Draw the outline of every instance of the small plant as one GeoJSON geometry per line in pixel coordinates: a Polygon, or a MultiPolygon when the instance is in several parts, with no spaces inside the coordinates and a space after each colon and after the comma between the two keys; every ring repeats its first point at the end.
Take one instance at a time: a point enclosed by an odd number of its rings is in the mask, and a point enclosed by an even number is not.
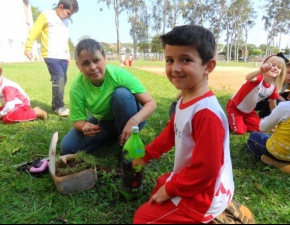
{"type": "Polygon", "coordinates": [[[61,177],[61,176],[65,176],[71,174],[77,173],[84,170],[89,169],[93,169],[96,167],[97,163],[96,158],[93,156],[83,151],[80,151],[75,154],[75,155],[70,157],[66,157],[66,159],[64,162],[62,159],[58,159],[56,162],[56,170],[55,175],[61,177]]]}

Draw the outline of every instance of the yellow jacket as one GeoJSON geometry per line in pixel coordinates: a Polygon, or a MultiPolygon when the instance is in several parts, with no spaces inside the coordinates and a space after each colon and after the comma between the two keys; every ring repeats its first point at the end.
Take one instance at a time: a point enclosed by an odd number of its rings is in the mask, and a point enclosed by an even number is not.
{"type": "Polygon", "coordinates": [[[57,14],[55,10],[44,10],[39,16],[35,22],[34,26],[30,30],[28,38],[25,45],[25,50],[32,51],[33,44],[37,37],[41,34],[41,54],[43,58],[70,59],[69,52],[68,40],[69,36],[69,19],[62,20],[57,14]]]}

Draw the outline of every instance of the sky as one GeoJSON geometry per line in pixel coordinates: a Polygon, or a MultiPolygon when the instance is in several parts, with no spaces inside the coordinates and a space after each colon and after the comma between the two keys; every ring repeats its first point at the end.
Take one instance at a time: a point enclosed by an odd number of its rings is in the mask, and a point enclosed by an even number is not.
{"type": "MultiPolygon", "coordinates": [[[[108,8],[104,3],[98,3],[98,0],[78,0],[79,7],[79,11],[72,16],[73,21],[70,26],[70,37],[75,46],[78,43],[79,39],[84,35],[88,36],[100,42],[112,43],[116,43],[117,35],[116,36],[115,17],[113,7],[108,8]]],[[[256,25],[249,31],[248,44],[254,44],[259,47],[262,44],[266,44],[267,38],[266,32],[263,29],[264,25],[262,20],[263,10],[259,8],[265,0],[259,0],[261,1],[253,0],[255,9],[258,13],[258,17],[256,20],[256,25]]],[[[120,16],[119,33],[120,43],[133,43],[132,39],[129,33],[130,29],[130,25],[127,20],[127,16],[125,12],[122,12],[120,16]]],[[[58,3],[58,0],[30,0],[31,5],[38,8],[41,11],[47,9],[51,9],[54,3],[58,3]]],[[[281,48],[290,48],[290,34],[281,36],[281,48]]],[[[225,38],[221,38],[218,43],[224,44],[223,39],[225,38]]],[[[278,37],[275,40],[275,46],[278,41],[278,37]]],[[[181,23],[176,25],[182,25],[181,23]]]]}

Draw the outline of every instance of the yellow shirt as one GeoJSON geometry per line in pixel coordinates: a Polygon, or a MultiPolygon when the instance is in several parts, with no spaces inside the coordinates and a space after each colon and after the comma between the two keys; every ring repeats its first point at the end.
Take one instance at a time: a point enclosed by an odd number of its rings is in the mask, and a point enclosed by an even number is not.
{"type": "Polygon", "coordinates": [[[57,14],[55,10],[44,10],[39,16],[35,22],[34,26],[31,29],[27,41],[25,45],[25,50],[31,51],[33,46],[34,42],[39,35],[41,35],[41,54],[43,58],[69,59],[69,49],[68,45],[69,31],[69,19],[62,20],[57,14]]]}
{"type": "Polygon", "coordinates": [[[275,158],[286,161],[290,161],[290,101],[285,101],[287,102],[280,102],[276,108],[274,109],[268,118],[266,117],[264,122],[271,124],[272,120],[274,120],[270,117],[278,118],[276,119],[280,118],[279,121],[277,129],[275,131],[267,141],[266,143],[266,147],[267,149],[275,158]]]}

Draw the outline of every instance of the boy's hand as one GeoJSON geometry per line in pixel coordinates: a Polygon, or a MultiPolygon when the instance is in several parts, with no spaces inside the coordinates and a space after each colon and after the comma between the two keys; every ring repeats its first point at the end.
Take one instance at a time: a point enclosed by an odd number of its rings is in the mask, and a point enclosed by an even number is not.
{"type": "Polygon", "coordinates": [[[29,60],[32,60],[33,58],[32,52],[27,50],[25,50],[24,54],[26,55],[29,60]]]}
{"type": "Polygon", "coordinates": [[[166,201],[172,198],[166,193],[165,187],[165,183],[164,185],[162,185],[156,193],[151,197],[149,201],[149,205],[155,204],[153,203],[155,202],[159,204],[163,204],[166,201]]]}
{"type": "Polygon", "coordinates": [[[136,166],[137,167],[139,165],[141,165],[142,168],[144,168],[146,164],[142,158],[137,158],[139,159],[134,159],[132,163],[132,167],[134,170],[136,166]]]}

